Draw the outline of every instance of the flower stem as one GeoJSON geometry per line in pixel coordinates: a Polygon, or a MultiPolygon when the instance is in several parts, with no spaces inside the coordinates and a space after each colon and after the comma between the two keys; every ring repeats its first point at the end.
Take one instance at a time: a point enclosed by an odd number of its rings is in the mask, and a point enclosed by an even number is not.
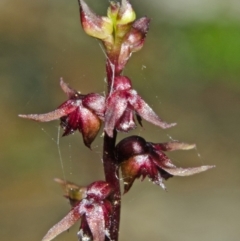
{"type": "MultiPolygon", "coordinates": [[[[117,135],[116,128],[113,131],[113,135],[111,138],[105,131],[104,135],[103,152],[103,163],[105,176],[105,180],[111,185],[113,193],[111,201],[112,203],[112,207],[111,226],[109,232],[110,237],[112,241],[118,241],[120,221],[121,201],[121,193],[119,177],[119,170],[117,161],[115,157],[115,153],[114,153],[117,135]]],[[[119,76],[121,74],[121,70],[118,70],[118,60],[119,52],[112,51],[111,53],[108,53],[108,57],[106,61],[106,74],[107,78],[108,88],[107,98],[111,94],[115,76],[119,76]]]]}
{"type": "Polygon", "coordinates": [[[115,129],[113,137],[109,137],[105,132],[104,139],[103,156],[103,160],[104,170],[106,182],[110,183],[113,190],[112,201],[113,210],[111,220],[111,227],[109,231],[110,236],[111,240],[116,241],[118,240],[119,229],[120,221],[121,199],[121,195],[120,184],[118,176],[119,176],[118,169],[118,165],[115,158],[114,151],[116,140],[117,134],[115,129]]]}

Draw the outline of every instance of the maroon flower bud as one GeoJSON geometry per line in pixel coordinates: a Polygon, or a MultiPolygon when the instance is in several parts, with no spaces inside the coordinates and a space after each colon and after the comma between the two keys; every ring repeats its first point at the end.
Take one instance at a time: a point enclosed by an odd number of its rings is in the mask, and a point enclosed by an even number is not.
{"type": "Polygon", "coordinates": [[[121,48],[118,61],[118,69],[124,69],[125,66],[131,56],[133,52],[137,52],[138,51],[143,47],[149,27],[150,19],[146,17],[144,17],[139,19],[134,22],[131,28],[124,38],[122,42],[121,48]]]}
{"type": "Polygon", "coordinates": [[[136,178],[142,177],[142,181],[147,175],[151,181],[165,189],[163,181],[173,176],[187,176],[196,174],[205,171],[214,167],[215,166],[203,166],[191,168],[179,168],[174,165],[171,161],[163,152],[163,150],[186,150],[191,149],[195,147],[195,145],[191,145],[184,143],[177,142],[163,143],[155,144],[150,142],[146,142],[142,137],[136,136],[131,136],[120,141],[117,145],[115,149],[115,154],[117,159],[120,164],[124,181],[124,193],[128,192],[136,178]]]}
{"type": "Polygon", "coordinates": [[[128,44],[131,50],[131,52],[136,52],[140,50],[142,48],[146,38],[147,33],[149,29],[150,19],[146,17],[142,17],[134,22],[130,31],[126,37],[125,42],[125,44],[128,44]]]}
{"type": "Polygon", "coordinates": [[[101,124],[101,120],[99,120],[104,118],[105,98],[100,95],[95,93],[91,93],[86,95],[81,95],[78,91],[71,89],[61,78],[60,85],[64,92],[68,95],[69,99],[61,105],[55,110],[51,112],[44,114],[39,114],[19,115],[20,117],[42,122],[46,122],[58,119],[62,120],[61,121],[61,125],[64,130],[63,136],[73,133],[75,130],[79,130],[82,134],[84,143],[89,148],[99,131],[101,124]]]}
{"type": "MultiPolygon", "coordinates": [[[[148,104],[138,95],[136,91],[131,88],[132,85],[130,79],[125,76],[118,76],[114,78],[113,89],[106,101],[105,121],[105,125],[104,129],[109,136],[112,136],[114,128],[119,131],[127,132],[135,128],[136,126],[134,118],[134,114],[141,117],[149,122],[158,126],[162,128],[167,128],[171,127],[175,125],[175,123],[169,124],[161,120],[148,104]]],[[[140,123],[141,118],[137,117],[137,119],[140,123]]]]}
{"type": "Polygon", "coordinates": [[[111,187],[110,189],[109,184],[103,181],[98,181],[91,184],[85,188],[86,192],[86,197],[82,198],[78,204],[58,223],[51,228],[44,237],[41,241],[49,241],[53,239],[58,235],[63,232],[67,230],[80,219],[82,219],[80,230],[78,233],[79,238],[84,238],[89,240],[100,241],[104,241],[106,236],[109,238],[110,219],[112,211],[112,207],[110,202],[107,199],[111,192],[111,187]]]}
{"type": "MultiPolygon", "coordinates": [[[[114,74],[119,75],[121,73],[133,52],[139,51],[143,46],[149,27],[150,18],[145,17],[141,18],[135,21],[136,15],[131,5],[128,0],[122,0],[121,3],[111,1],[107,12],[107,16],[100,16],[93,12],[84,0],[78,0],[80,8],[80,17],[82,26],[85,32],[89,35],[93,37],[101,40],[106,51],[108,65],[107,70],[109,76],[114,74]]],[[[111,81],[109,77],[108,81],[111,86],[111,81]]]]}

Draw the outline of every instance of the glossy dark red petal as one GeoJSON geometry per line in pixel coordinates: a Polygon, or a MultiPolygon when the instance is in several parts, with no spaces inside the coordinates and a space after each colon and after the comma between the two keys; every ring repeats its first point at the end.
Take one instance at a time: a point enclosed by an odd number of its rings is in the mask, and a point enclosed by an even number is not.
{"type": "Polygon", "coordinates": [[[115,150],[115,155],[117,159],[118,162],[122,162],[127,160],[132,157],[137,155],[141,155],[148,154],[149,148],[148,150],[148,145],[144,138],[143,138],[139,136],[130,136],[123,139],[116,145],[115,150]]]}

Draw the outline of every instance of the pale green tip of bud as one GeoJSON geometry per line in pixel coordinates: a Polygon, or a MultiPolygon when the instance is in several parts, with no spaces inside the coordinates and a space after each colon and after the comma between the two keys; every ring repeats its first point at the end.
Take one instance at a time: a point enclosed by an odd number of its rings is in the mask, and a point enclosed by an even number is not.
{"type": "Polygon", "coordinates": [[[135,12],[132,7],[128,0],[122,0],[121,6],[119,12],[117,22],[119,24],[127,24],[132,22],[136,19],[136,15],[135,12]]]}
{"type": "Polygon", "coordinates": [[[111,19],[113,23],[116,23],[117,16],[120,8],[120,5],[117,1],[117,3],[112,1],[111,0],[110,5],[107,11],[107,16],[111,19]]]}

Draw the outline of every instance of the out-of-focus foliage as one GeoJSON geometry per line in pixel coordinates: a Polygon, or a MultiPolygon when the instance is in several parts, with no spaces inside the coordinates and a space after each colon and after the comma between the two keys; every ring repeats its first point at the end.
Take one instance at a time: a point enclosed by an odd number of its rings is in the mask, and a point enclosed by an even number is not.
{"type": "MultiPolygon", "coordinates": [[[[196,241],[209,240],[238,240],[239,227],[239,210],[240,188],[239,164],[240,82],[240,38],[239,1],[215,0],[204,1],[200,0],[190,1],[185,0],[161,1],[154,0],[144,1],[133,0],[132,3],[139,17],[145,15],[152,18],[149,31],[144,48],[130,60],[126,73],[133,80],[133,86],[139,93],[165,121],[179,123],[175,128],[163,131],[143,121],[144,129],[137,128],[136,133],[153,142],[166,142],[170,138],[197,144],[197,150],[186,153],[171,153],[171,158],[177,166],[217,165],[216,169],[204,174],[184,179],[178,178],[167,181],[168,193],[145,181],[143,184],[136,180],[131,192],[124,196],[120,240],[192,240],[196,241]]],[[[59,78],[63,77],[71,86],[85,94],[91,92],[104,92],[104,56],[98,42],[85,35],[80,26],[77,1],[51,0],[34,1],[0,0],[0,98],[1,120],[0,131],[1,135],[0,170],[1,191],[0,222],[0,240],[15,240],[17,235],[18,241],[41,240],[46,230],[69,211],[69,207],[56,184],[52,180],[56,177],[63,178],[57,144],[58,122],[39,124],[18,118],[17,114],[48,112],[66,100],[59,87],[59,78]]],[[[89,151],[82,143],[80,134],[60,139],[60,148],[64,164],[64,171],[67,179],[85,186],[97,179],[103,178],[101,163],[101,142],[97,140],[93,143],[93,151],[89,151]]],[[[105,14],[108,1],[89,0],[89,5],[100,14],[105,14]]],[[[75,240],[76,228],[58,238],[58,240],[75,240]]]]}
{"type": "MultiPolygon", "coordinates": [[[[210,23],[195,23],[197,24],[190,23],[183,26],[175,27],[177,26],[168,26],[167,30],[169,41],[171,41],[175,51],[173,52],[175,65],[177,70],[177,74],[183,76],[188,77],[188,73],[185,72],[189,70],[191,74],[191,69],[194,70],[196,76],[201,77],[209,79],[212,81],[221,81],[226,82],[227,79],[230,86],[233,81],[239,81],[240,70],[239,66],[240,60],[240,47],[239,43],[240,39],[240,23],[218,23],[217,21],[210,23]]],[[[169,69],[171,69],[171,61],[169,64],[169,69]]]]}

